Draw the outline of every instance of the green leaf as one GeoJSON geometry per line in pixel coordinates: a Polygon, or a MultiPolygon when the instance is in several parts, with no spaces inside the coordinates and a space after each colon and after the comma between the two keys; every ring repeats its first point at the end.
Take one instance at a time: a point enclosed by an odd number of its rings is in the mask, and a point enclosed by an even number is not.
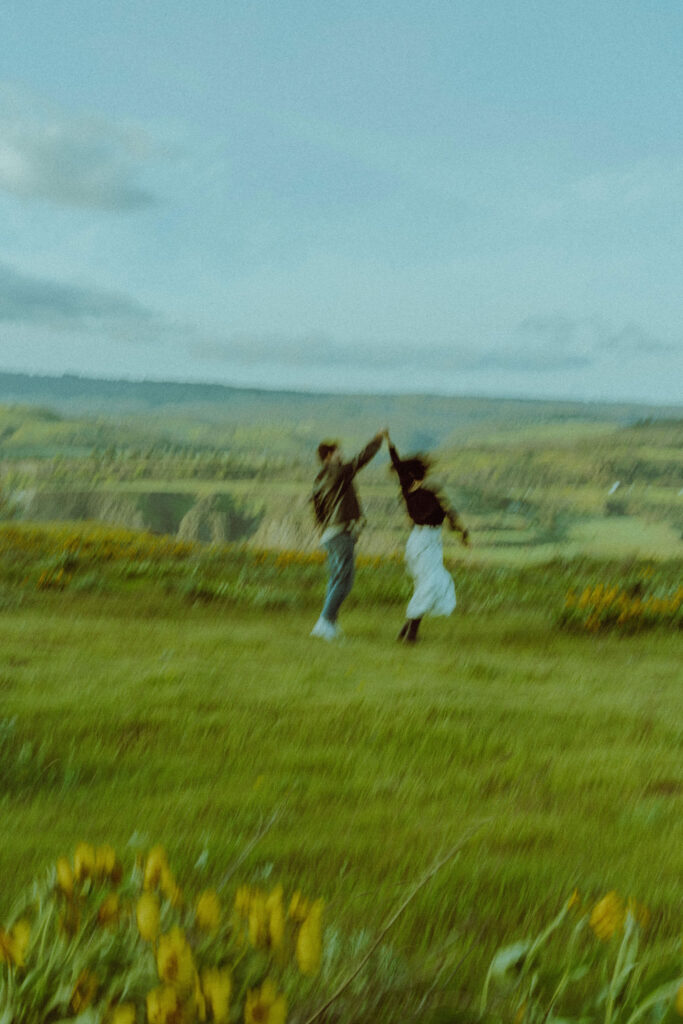
{"type": "Polygon", "coordinates": [[[513,967],[522,963],[532,944],[528,941],[521,941],[503,948],[497,952],[492,961],[489,970],[489,977],[501,977],[505,974],[513,967]]]}
{"type": "Polygon", "coordinates": [[[658,1004],[665,1004],[673,1000],[680,986],[683,985],[683,976],[675,979],[667,984],[661,986],[654,991],[644,1000],[636,1008],[626,1023],[627,1024],[632,1024],[646,1013],[650,1009],[658,1004]]]}
{"type": "Polygon", "coordinates": [[[514,966],[522,964],[531,946],[530,941],[524,940],[503,948],[497,952],[491,963],[484,984],[480,1004],[480,1012],[483,1014],[487,1004],[489,984],[493,978],[500,979],[514,966]]]}

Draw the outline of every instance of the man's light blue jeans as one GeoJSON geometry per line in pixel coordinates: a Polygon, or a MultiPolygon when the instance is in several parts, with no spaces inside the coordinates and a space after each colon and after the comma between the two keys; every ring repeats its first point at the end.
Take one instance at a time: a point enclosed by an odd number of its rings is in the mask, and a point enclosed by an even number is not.
{"type": "Polygon", "coordinates": [[[345,532],[336,535],[324,544],[328,561],[328,581],[322,615],[329,622],[336,623],[339,610],[343,602],[350,592],[354,581],[354,555],[355,541],[351,533],[345,532]]]}

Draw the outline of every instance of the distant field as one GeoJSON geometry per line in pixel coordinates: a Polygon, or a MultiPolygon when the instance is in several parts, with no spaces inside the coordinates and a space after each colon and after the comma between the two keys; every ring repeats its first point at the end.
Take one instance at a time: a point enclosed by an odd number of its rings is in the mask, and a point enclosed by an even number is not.
{"type": "Polygon", "coordinates": [[[626,551],[633,552],[636,557],[651,558],[665,558],[683,554],[683,542],[678,532],[666,523],[651,523],[629,516],[622,519],[596,519],[581,523],[571,528],[567,548],[567,554],[576,554],[582,552],[594,556],[609,557],[618,557],[626,551]]]}
{"type": "MultiPolygon", "coordinates": [[[[672,521],[683,516],[683,498],[668,487],[631,489],[625,499],[637,510],[629,514],[605,515],[607,492],[594,486],[569,488],[548,487],[511,491],[504,501],[491,497],[473,500],[466,494],[460,498],[458,484],[449,482],[445,488],[471,530],[473,555],[477,560],[504,563],[527,559],[532,562],[584,554],[598,558],[641,557],[664,559],[683,556],[683,530],[672,521]]],[[[272,479],[195,480],[162,478],[101,483],[83,491],[68,483],[37,496],[35,518],[95,518],[141,527],[146,521],[155,532],[176,532],[184,516],[195,503],[221,495],[254,525],[240,538],[254,547],[300,548],[307,551],[316,546],[316,534],[306,499],[310,482],[279,477],[272,479]]],[[[385,554],[402,551],[409,527],[394,481],[380,469],[358,481],[368,524],[361,538],[361,550],[385,554]]],[[[454,557],[463,555],[456,538],[445,532],[445,547],[454,557]]]]}
{"type": "MultiPolygon", "coordinates": [[[[493,564],[537,564],[552,558],[575,556],[677,558],[683,553],[683,421],[674,410],[571,403],[500,402],[474,399],[429,399],[430,429],[423,429],[418,396],[304,396],[99,382],[8,379],[4,383],[29,395],[54,395],[55,408],[0,406],[0,519],[14,517],[28,521],[96,521],[214,543],[241,542],[255,549],[312,550],[318,543],[307,498],[316,471],[315,438],[338,433],[349,456],[383,423],[389,423],[400,451],[429,450],[436,455],[435,475],[469,527],[476,559],[493,564]],[[91,413],[97,395],[102,397],[97,419],[91,413]],[[140,403],[134,415],[125,415],[134,400],[140,403]]],[[[360,548],[371,556],[402,552],[408,525],[385,450],[357,478],[367,521],[360,548]]],[[[446,539],[447,549],[455,557],[454,540],[446,539]]]]}

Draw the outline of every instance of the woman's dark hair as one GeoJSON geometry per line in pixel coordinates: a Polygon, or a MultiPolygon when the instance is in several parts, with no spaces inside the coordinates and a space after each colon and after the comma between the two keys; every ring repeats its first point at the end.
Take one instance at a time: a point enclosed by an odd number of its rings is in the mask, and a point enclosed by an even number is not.
{"type": "Polygon", "coordinates": [[[329,455],[336,451],[339,446],[337,441],[323,441],[318,446],[317,451],[318,457],[321,463],[325,462],[329,455]]]}
{"type": "Polygon", "coordinates": [[[421,454],[417,454],[401,460],[401,467],[403,471],[417,481],[422,481],[426,476],[431,466],[431,462],[427,456],[421,454]]]}

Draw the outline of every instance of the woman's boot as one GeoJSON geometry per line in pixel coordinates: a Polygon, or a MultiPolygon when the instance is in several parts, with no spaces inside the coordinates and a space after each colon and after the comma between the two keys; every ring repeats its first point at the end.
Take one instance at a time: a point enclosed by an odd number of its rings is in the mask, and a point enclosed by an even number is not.
{"type": "Polygon", "coordinates": [[[409,619],[407,625],[407,629],[405,635],[405,642],[414,643],[417,639],[418,632],[421,618],[409,619]]]}

